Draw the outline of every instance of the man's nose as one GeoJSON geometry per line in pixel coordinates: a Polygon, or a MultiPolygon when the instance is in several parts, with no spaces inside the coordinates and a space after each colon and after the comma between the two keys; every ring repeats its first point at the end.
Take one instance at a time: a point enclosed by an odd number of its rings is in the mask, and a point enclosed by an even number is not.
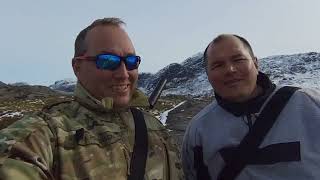
{"type": "Polygon", "coordinates": [[[119,78],[128,78],[129,76],[129,75],[128,71],[124,62],[121,62],[120,66],[115,70],[114,71],[114,77],[119,78]]]}
{"type": "Polygon", "coordinates": [[[235,72],[237,70],[235,65],[231,63],[227,65],[227,72],[235,72]]]}

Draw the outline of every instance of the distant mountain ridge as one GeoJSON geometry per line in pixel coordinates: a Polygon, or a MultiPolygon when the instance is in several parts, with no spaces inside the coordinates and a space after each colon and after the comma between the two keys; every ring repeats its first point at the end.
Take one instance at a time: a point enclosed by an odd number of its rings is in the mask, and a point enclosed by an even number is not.
{"type": "Polygon", "coordinates": [[[180,64],[176,63],[172,63],[154,74],[148,74],[147,78],[142,74],[138,77],[143,79],[139,79],[138,87],[143,89],[146,93],[150,93],[156,85],[158,81],[162,78],[167,78],[168,82],[167,82],[165,90],[163,92],[164,95],[172,94],[181,95],[203,95],[211,92],[211,85],[207,82],[207,78],[203,63],[203,54],[199,53],[189,58],[188,58],[180,64]]]}
{"type": "MultiPolygon", "coordinates": [[[[320,53],[314,52],[307,53],[303,53],[290,55],[278,55],[259,59],[259,70],[269,75],[272,80],[277,84],[282,85],[289,85],[303,87],[320,89],[320,82],[318,79],[320,76],[320,53]]],[[[168,79],[168,83],[163,93],[168,94],[201,95],[205,95],[212,94],[212,88],[208,81],[203,62],[203,53],[199,53],[187,59],[180,64],[171,64],[164,68],[154,75],[150,74],[141,81],[138,87],[142,87],[146,92],[150,92],[160,78],[165,77],[168,79]]]]}
{"type": "Polygon", "coordinates": [[[284,85],[289,85],[303,87],[320,89],[320,83],[319,79],[320,75],[320,53],[314,52],[310,52],[308,53],[304,53],[289,55],[272,56],[265,58],[261,59],[261,62],[259,62],[260,69],[264,72],[269,75],[272,80],[277,84],[284,85]]]}
{"type": "Polygon", "coordinates": [[[76,84],[76,81],[72,79],[63,79],[65,80],[61,80],[55,81],[55,83],[49,86],[52,89],[65,92],[73,92],[76,84]]]}
{"type": "MultiPolygon", "coordinates": [[[[207,79],[207,77],[203,63],[203,53],[199,53],[180,63],[173,63],[165,67],[154,74],[148,73],[140,73],[139,77],[138,86],[139,88],[148,94],[152,92],[153,89],[161,78],[167,78],[168,81],[162,95],[176,94],[174,95],[185,95],[200,96],[212,94],[212,89],[207,79]]],[[[299,86],[320,89],[320,81],[317,80],[320,76],[320,53],[314,52],[307,53],[303,53],[290,55],[277,55],[259,59],[259,69],[269,75],[272,80],[277,84],[299,86]]],[[[76,82],[69,79],[70,80],[63,80],[57,81],[49,88],[62,91],[73,91],[76,82]]]]}
{"type": "Polygon", "coordinates": [[[0,83],[0,88],[3,87],[7,87],[7,84],[2,82],[1,80],[0,83]]]}

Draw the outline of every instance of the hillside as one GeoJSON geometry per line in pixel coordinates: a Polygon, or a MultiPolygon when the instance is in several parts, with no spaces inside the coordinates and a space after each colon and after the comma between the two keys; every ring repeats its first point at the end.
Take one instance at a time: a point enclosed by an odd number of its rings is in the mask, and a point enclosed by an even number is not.
{"type": "MultiPolygon", "coordinates": [[[[168,81],[161,97],[153,110],[149,111],[159,118],[163,112],[174,107],[179,103],[184,102],[182,105],[169,112],[167,117],[166,126],[171,133],[177,138],[178,143],[181,143],[184,131],[188,123],[195,114],[212,100],[212,89],[207,80],[207,76],[203,67],[202,53],[199,53],[187,59],[180,64],[176,63],[171,64],[154,74],[144,73],[140,73],[138,87],[148,94],[152,92],[158,81],[162,78],[166,78],[168,81]]],[[[0,129],[21,118],[25,114],[40,110],[44,106],[54,102],[72,98],[71,92],[73,91],[76,81],[69,79],[67,80],[59,80],[49,87],[41,86],[30,86],[23,83],[9,85],[0,81],[0,129]]],[[[260,59],[259,64],[260,70],[268,74],[275,83],[283,85],[292,85],[320,89],[320,82],[318,79],[320,76],[320,54],[315,52],[301,54],[272,56],[260,59]]]]}
{"type": "MultiPolygon", "coordinates": [[[[168,80],[163,95],[170,95],[168,94],[179,95],[202,96],[212,94],[212,89],[207,80],[207,76],[203,64],[203,60],[202,53],[199,53],[180,63],[173,63],[165,67],[154,74],[148,73],[140,73],[139,77],[138,86],[139,88],[149,94],[153,89],[161,78],[165,78],[168,80]]],[[[312,52],[306,53],[288,55],[280,55],[263,58],[258,60],[260,71],[267,73],[275,83],[282,85],[292,85],[320,89],[320,81],[318,81],[318,77],[320,77],[320,53],[312,52]]],[[[57,81],[52,85],[50,86],[52,89],[71,92],[74,89],[75,81],[69,79],[67,80],[61,80],[57,81]]]]}

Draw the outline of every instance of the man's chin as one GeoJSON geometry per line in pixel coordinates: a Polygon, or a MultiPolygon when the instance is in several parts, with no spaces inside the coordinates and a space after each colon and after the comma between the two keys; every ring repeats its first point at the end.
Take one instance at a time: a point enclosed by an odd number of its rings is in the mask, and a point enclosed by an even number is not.
{"type": "Polygon", "coordinates": [[[125,108],[129,106],[130,98],[124,97],[120,97],[122,98],[115,98],[113,104],[114,102],[114,107],[117,108],[125,108]]]}
{"type": "Polygon", "coordinates": [[[244,94],[239,93],[237,94],[231,94],[225,97],[225,99],[231,102],[240,103],[247,101],[247,100],[251,98],[250,97],[249,95],[244,93],[244,94]]]}

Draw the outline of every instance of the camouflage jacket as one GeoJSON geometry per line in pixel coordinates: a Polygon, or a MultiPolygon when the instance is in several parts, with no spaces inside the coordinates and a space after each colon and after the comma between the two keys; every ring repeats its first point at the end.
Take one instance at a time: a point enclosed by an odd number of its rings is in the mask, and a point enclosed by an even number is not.
{"type": "MultiPolygon", "coordinates": [[[[106,100],[101,103],[92,97],[78,84],[75,93],[75,100],[54,105],[32,116],[27,116],[6,128],[0,131],[0,179],[25,180],[50,179],[63,179],[67,180],[84,179],[106,179],[125,180],[130,172],[130,162],[134,141],[134,123],[132,114],[129,109],[124,109],[120,111],[112,110],[112,101],[106,100]]],[[[148,132],[148,153],[146,165],[145,180],[178,180],[183,178],[180,161],[177,148],[160,122],[148,113],[143,112],[148,132]]],[[[136,107],[146,105],[146,98],[141,92],[136,91],[131,101],[130,105],[136,107]]]]}

